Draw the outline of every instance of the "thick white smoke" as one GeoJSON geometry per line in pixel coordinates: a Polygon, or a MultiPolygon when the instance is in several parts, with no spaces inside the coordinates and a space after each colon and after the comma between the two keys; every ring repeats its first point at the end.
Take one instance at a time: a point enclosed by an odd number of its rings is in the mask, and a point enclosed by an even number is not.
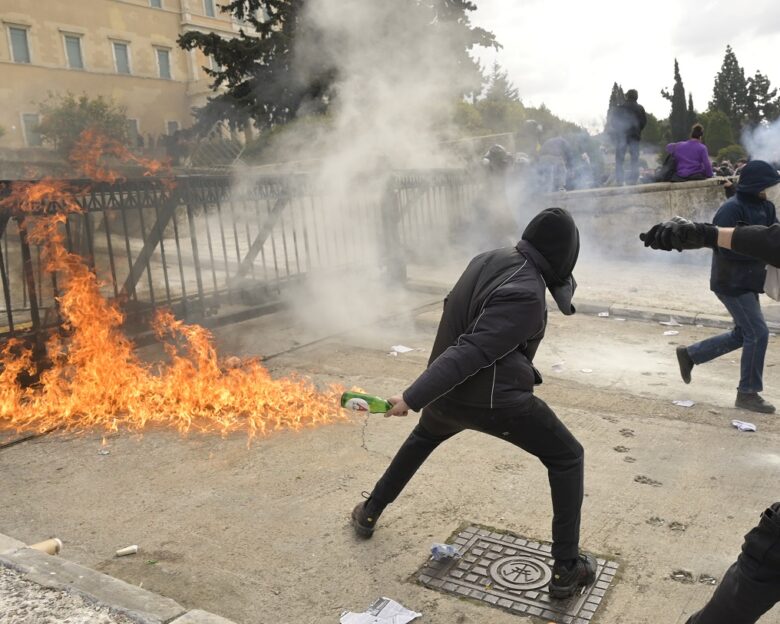
{"type": "Polygon", "coordinates": [[[771,124],[764,126],[760,126],[752,130],[743,133],[742,142],[751,158],[776,163],[780,162],[780,119],[771,124]]]}

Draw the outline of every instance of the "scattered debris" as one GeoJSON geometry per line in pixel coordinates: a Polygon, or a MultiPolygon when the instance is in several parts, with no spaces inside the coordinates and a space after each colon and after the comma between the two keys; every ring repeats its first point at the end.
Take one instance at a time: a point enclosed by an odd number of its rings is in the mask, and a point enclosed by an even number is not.
{"type": "Polygon", "coordinates": [[[629,463],[635,463],[636,461],[636,459],[634,457],[630,456],[625,456],[624,458],[624,462],[629,463]]]}
{"type": "Polygon", "coordinates": [[[138,545],[132,545],[120,549],[115,552],[116,556],[119,557],[138,553],[138,545]]]}
{"type": "Polygon", "coordinates": [[[403,345],[393,345],[395,346],[391,346],[391,351],[397,353],[401,353],[401,354],[409,352],[414,351],[414,349],[403,345]]]}
{"type": "Polygon", "coordinates": [[[559,361],[561,362],[554,363],[551,367],[552,371],[558,373],[563,372],[564,368],[564,365],[565,361],[559,361]]]}
{"type": "Polygon", "coordinates": [[[111,454],[109,453],[111,452],[107,449],[100,449],[98,452],[99,455],[104,456],[111,454]]]}
{"type": "Polygon", "coordinates": [[[340,624],[405,624],[417,618],[422,616],[422,614],[407,609],[397,602],[386,597],[382,597],[373,603],[366,612],[356,613],[346,611],[341,614],[340,620],[340,624]]]}
{"type": "Polygon", "coordinates": [[[621,322],[625,322],[626,320],[625,318],[615,317],[614,320],[617,321],[621,322]]]}
{"type": "Polygon", "coordinates": [[[738,420],[732,420],[731,424],[735,427],[740,431],[747,432],[756,432],[757,428],[755,424],[749,422],[738,420]]]}
{"type": "Polygon", "coordinates": [[[702,584],[712,585],[716,585],[718,581],[715,577],[705,574],[701,574],[699,577],[698,582],[702,584]]]}
{"type": "Polygon", "coordinates": [[[665,326],[678,327],[682,325],[674,319],[675,318],[670,316],[670,320],[668,321],[662,321],[658,323],[662,325],[665,326]]]}
{"type": "Polygon", "coordinates": [[[593,372],[593,369],[585,368],[581,369],[581,372],[584,373],[588,374],[593,372]]]}
{"type": "Polygon", "coordinates": [[[629,452],[630,448],[620,445],[613,447],[613,450],[619,453],[624,453],[629,452]]]}
{"type": "Polygon", "coordinates": [[[603,311],[605,312],[599,312],[597,316],[600,317],[605,318],[610,316],[610,313],[607,311],[603,311]]]}
{"type": "Polygon", "coordinates": [[[692,573],[686,570],[674,570],[671,575],[672,580],[683,583],[690,584],[694,583],[694,577],[692,573]]]}
{"type": "Polygon", "coordinates": [[[60,553],[63,545],[61,540],[57,538],[51,538],[29,546],[29,548],[33,549],[52,555],[56,555],[60,553]]]}
{"type": "Polygon", "coordinates": [[[669,524],[669,529],[674,531],[685,532],[688,526],[684,524],[676,521],[674,521],[669,524]]]}
{"type": "Polygon", "coordinates": [[[434,560],[439,561],[445,559],[456,558],[460,558],[460,553],[457,547],[450,544],[434,543],[431,547],[431,555],[434,560]]]}
{"type": "Polygon", "coordinates": [[[689,408],[695,405],[695,402],[691,400],[675,400],[674,399],[673,404],[678,406],[681,407],[689,408]]]}
{"type": "Polygon", "coordinates": [[[666,330],[668,331],[664,331],[663,334],[665,336],[674,336],[679,335],[679,331],[675,330],[666,330]]]}
{"type": "Polygon", "coordinates": [[[662,526],[665,524],[665,520],[662,518],[655,516],[653,516],[646,521],[646,523],[652,526],[656,526],[657,527],[662,526]]]}
{"type": "Polygon", "coordinates": [[[624,437],[634,437],[635,434],[633,430],[625,428],[620,430],[620,434],[624,437]]]}
{"type": "Polygon", "coordinates": [[[709,413],[717,415],[721,412],[715,409],[709,409],[708,411],[709,413]]]}

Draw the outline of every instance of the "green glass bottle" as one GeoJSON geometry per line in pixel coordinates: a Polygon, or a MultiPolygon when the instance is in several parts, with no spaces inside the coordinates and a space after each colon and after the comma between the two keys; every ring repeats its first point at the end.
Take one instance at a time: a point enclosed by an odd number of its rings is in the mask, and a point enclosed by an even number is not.
{"type": "Polygon", "coordinates": [[[348,409],[372,413],[385,413],[391,409],[392,405],[386,400],[379,397],[363,393],[350,391],[346,391],[341,396],[341,407],[348,409]]]}

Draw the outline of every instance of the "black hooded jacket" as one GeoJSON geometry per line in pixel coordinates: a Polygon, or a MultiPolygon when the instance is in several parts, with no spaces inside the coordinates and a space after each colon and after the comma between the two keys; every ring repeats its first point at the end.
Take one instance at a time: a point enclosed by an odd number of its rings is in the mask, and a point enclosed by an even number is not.
{"type": "Polygon", "coordinates": [[[564,314],[572,314],[573,279],[571,275],[579,250],[579,236],[571,216],[561,208],[543,210],[529,225],[517,246],[497,249],[479,255],[472,260],[445,300],[443,312],[427,369],[403,394],[404,401],[416,412],[442,396],[468,406],[486,408],[510,407],[522,403],[542,379],[531,363],[545,331],[547,316],[544,287],[549,287],[564,314]]]}
{"type": "MultiPolygon", "coordinates": [[[[754,225],[769,226],[777,222],[776,210],[773,203],[759,197],[759,193],[780,182],[780,174],[766,161],[755,160],[747,163],[741,172],[735,195],[722,204],[713,218],[713,224],[722,227],[734,227],[738,225],[754,225]]],[[[713,252],[710,283],[711,291],[728,296],[736,296],[749,292],[762,293],[766,274],[765,263],[761,260],[725,249],[717,248],[713,252]]]]}

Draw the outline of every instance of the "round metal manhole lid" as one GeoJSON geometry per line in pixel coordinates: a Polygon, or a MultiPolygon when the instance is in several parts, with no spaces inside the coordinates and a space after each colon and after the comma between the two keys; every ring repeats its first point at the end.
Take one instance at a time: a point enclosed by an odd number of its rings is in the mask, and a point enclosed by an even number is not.
{"type": "Polygon", "coordinates": [[[552,577],[552,572],[549,566],[542,561],[531,557],[519,556],[511,556],[496,560],[489,568],[490,575],[495,582],[510,589],[523,590],[532,590],[539,589],[548,584],[552,577]]]}

